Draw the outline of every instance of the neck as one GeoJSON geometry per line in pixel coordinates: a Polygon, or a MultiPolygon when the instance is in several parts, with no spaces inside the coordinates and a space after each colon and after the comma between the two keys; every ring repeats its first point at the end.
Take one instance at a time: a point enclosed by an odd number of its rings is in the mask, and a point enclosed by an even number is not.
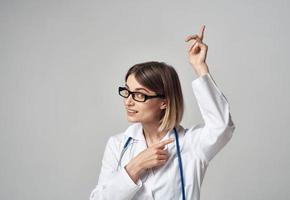
{"type": "Polygon", "coordinates": [[[142,124],[143,128],[143,132],[146,142],[152,144],[158,143],[166,134],[168,132],[162,131],[164,132],[159,132],[158,129],[159,125],[158,122],[156,123],[144,123],[142,124]]]}

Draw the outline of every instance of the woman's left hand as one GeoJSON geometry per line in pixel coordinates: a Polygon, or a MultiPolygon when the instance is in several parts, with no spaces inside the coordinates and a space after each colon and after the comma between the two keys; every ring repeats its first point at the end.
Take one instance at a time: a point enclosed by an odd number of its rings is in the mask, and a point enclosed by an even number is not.
{"type": "Polygon", "coordinates": [[[208,46],[205,44],[203,42],[204,33],[205,25],[203,25],[200,30],[199,34],[191,35],[188,36],[185,41],[188,42],[189,42],[188,52],[189,60],[190,64],[192,65],[194,69],[199,75],[204,75],[202,74],[208,73],[208,67],[206,63],[206,59],[208,46]]]}

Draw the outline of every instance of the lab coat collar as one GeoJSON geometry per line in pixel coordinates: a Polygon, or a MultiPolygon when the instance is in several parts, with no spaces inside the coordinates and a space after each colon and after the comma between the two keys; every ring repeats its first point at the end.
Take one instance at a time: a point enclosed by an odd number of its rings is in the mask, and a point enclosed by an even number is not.
{"type": "Polygon", "coordinates": [[[127,128],[125,132],[125,134],[127,137],[131,137],[132,139],[137,140],[145,141],[145,140],[142,129],[143,128],[141,123],[139,121],[138,123],[134,123],[127,128]]]}
{"type": "MultiPolygon", "coordinates": [[[[132,139],[142,141],[146,141],[143,132],[143,127],[141,123],[139,122],[135,123],[134,123],[127,128],[125,132],[125,135],[128,137],[132,137],[132,139]]],[[[169,130],[166,135],[162,138],[162,141],[172,137],[174,138],[174,130],[169,130]]],[[[184,132],[183,130],[184,128],[180,125],[176,127],[176,129],[179,135],[184,132]]]]}

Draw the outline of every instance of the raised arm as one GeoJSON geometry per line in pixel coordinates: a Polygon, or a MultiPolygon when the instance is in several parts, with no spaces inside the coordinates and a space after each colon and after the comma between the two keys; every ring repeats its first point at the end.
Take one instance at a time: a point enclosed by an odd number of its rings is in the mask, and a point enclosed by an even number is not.
{"type": "Polygon", "coordinates": [[[192,138],[191,142],[193,151],[200,155],[206,162],[209,162],[226,144],[231,138],[235,129],[230,112],[229,104],[226,98],[216,85],[213,79],[209,73],[201,76],[192,82],[192,86],[204,123],[199,124],[191,129],[189,134],[192,138]]]}
{"type": "Polygon", "coordinates": [[[202,42],[205,25],[201,27],[200,34],[188,36],[186,40],[187,42],[191,42],[188,49],[189,61],[195,71],[200,76],[192,82],[192,87],[204,121],[204,123],[199,124],[191,129],[188,135],[191,136],[191,145],[195,152],[207,162],[209,162],[225,145],[231,138],[234,131],[235,127],[230,114],[229,104],[226,98],[220,90],[209,72],[208,67],[205,61],[207,52],[207,45],[202,42]]]}

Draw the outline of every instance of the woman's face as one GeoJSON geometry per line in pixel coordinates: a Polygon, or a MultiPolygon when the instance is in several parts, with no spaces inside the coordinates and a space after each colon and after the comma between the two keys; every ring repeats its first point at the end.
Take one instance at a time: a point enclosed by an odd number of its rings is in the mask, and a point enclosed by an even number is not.
{"type": "MultiPolygon", "coordinates": [[[[129,122],[134,122],[149,123],[157,121],[159,121],[160,115],[162,109],[165,109],[165,99],[157,98],[148,99],[144,102],[140,102],[136,101],[132,98],[132,94],[128,98],[124,98],[124,103],[126,110],[127,114],[127,118],[129,122]],[[132,111],[134,112],[129,112],[132,111]]],[[[126,87],[126,88],[132,92],[139,92],[150,96],[154,96],[157,95],[156,93],[143,86],[139,84],[135,78],[134,74],[132,74],[127,78],[126,87]]]]}

